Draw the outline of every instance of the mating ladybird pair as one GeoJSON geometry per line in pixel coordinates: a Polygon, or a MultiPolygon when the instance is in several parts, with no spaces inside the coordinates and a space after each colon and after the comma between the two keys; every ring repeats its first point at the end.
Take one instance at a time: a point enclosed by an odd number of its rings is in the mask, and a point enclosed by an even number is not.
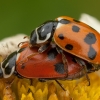
{"type": "Polygon", "coordinates": [[[28,43],[23,43],[19,50],[11,54],[1,63],[0,76],[6,78],[10,77],[13,73],[14,73],[20,77],[32,78],[47,79],[53,79],[57,81],[56,79],[75,79],[83,76],[85,74],[89,82],[89,79],[87,73],[90,72],[94,71],[99,69],[100,59],[99,60],[100,54],[100,46],[99,48],[100,42],[100,36],[98,32],[89,26],[81,22],[69,17],[63,16],[64,17],[60,17],[53,21],[53,20],[48,21],[44,23],[31,32],[30,41],[31,48],[28,43]],[[55,47],[50,46],[53,42],[55,45],[55,47]]]}
{"type": "MultiPolygon", "coordinates": [[[[30,39],[30,44],[33,46],[38,45],[41,47],[38,50],[38,52],[44,52],[49,46],[51,42],[54,42],[56,46],[57,51],[62,55],[62,59],[64,66],[64,68],[67,72],[68,74],[68,62],[63,51],[67,52],[75,56],[75,59],[77,63],[81,66],[85,66],[83,67],[86,73],[87,67],[83,62],[81,59],[82,59],[88,62],[97,70],[99,69],[100,65],[100,35],[97,31],[86,24],[69,17],[65,16],[61,16],[63,17],[58,17],[55,21],[51,20],[44,23],[40,26],[35,29],[31,34],[30,39]]],[[[88,80],[89,81],[88,75],[86,75],[88,80]]]]}

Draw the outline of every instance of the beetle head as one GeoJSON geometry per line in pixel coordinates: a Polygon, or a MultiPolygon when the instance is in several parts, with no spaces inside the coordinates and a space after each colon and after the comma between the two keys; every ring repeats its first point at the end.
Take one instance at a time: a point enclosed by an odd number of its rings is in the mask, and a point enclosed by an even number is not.
{"type": "Polygon", "coordinates": [[[17,51],[12,53],[2,62],[1,63],[1,72],[3,72],[3,76],[4,78],[8,78],[14,73],[16,64],[17,51]]]}
{"type": "Polygon", "coordinates": [[[55,29],[56,25],[57,27],[57,22],[55,21],[48,21],[44,23],[38,27],[34,30],[32,32],[30,38],[30,42],[32,46],[36,45],[37,44],[45,43],[47,41],[52,39],[55,29]]]}

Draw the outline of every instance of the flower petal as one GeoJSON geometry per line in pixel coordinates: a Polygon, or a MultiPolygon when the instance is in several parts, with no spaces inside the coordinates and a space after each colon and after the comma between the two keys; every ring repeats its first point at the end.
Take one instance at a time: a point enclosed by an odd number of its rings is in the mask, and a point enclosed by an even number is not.
{"type": "Polygon", "coordinates": [[[81,15],[79,19],[81,21],[89,25],[99,32],[100,32],[100,21],[98,20],[94,17],[84,13],[82,14],[81,15]]]}

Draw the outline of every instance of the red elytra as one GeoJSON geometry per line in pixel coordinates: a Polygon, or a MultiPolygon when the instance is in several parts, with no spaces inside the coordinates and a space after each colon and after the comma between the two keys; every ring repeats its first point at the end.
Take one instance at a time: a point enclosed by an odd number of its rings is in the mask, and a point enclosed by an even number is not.
{"type": "Polygon", "coordinates": [[[67,52],[68,52],[78,57],[95,64],[100,64],[100,46],[99,48],[100,42],[100,35],[97,31],[86,24],[82,22],[76,20],[70,17],[66,16],[60,16],[62,17],[58,17],[56,20],[59,22],[54,33],[54,36],[53,37],[55,42],[59,47],[67,52]]]}
{"type": "Polygon", "coordinates": [[[56,48],[54,48],[50,47],[49,49],[44,52],[40,54],[37,54],[38,53],[38,48],[34,47],[31,48],[27,46],[27,45],[26,43],[26,48],[24,44],[24,46],[22,46],[22,48],[25,47],[25,49],[18,55],[16,63],[17,67],[16,65],[16,71],[22,76],[26,78],[38,78],[55,79],[65,79],[66,76],[66,79],[73,79],[82,77],[84,75],[84,71],[83,67],[78,64],[77,63],[73,61],[73,56],[65,52],[64,53],[66,57],[66,58],[68,61],[68,73],[65,70],[64,72],[63,66],[62,55],[57,53],[56,48]],[[28,56],[32,54],[36,54],[38,55],[31,56],[33,57],[31,59],[27,59],[28,56]],[[66,75],[68,74],[68,76],[66,75]]]}

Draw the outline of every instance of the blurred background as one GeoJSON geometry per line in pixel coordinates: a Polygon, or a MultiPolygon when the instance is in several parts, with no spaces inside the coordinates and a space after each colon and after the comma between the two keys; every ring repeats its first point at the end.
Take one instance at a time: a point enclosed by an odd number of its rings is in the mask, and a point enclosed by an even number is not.
{"type": "Polygon", "coordinates": [[[80,15],[83,13],[85,13],[90,14],[90,15],[95,17],[100,20],[100,16],[99,12],[100,8],[100,0],[0,0],[0,39],[2,39],[6,37],[20,33],[24,33],[28,35],[30,35],[31,31],[36,27],[40,25],[42,23],[47,20],[54,19],[59,16],[65,15],[73,17],[77,19],[79,19],[80,15]]]}

